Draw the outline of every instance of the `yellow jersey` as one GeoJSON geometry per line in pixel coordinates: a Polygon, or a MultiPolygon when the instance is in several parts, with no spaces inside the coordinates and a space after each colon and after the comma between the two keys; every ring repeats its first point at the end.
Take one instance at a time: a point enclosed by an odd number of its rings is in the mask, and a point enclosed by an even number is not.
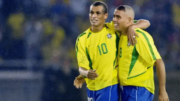
{"type": "Polygon", "coordinates": [[[88,70],[93,69],[91,70],[96,70],[96,72],[98,75],[98,76],[95,80],[91,80],[87,78],[85,78],[87,86],[87,88],[91,90],[96,91],[115,84],[118,84],[118,80],[116,64],[117,56],[117,49],[119,40],[118,36],[115,31],[110,27],[114,25],[108,26],[108,24],[105,24],[104,28],[99,32],[95,32],[97,33],[91,31],[90,28],[88,29],[83,33],[78,36],[76,43],[76,52],[78,64],[79,67],[82,67],[88,70]]]}
{"type": "Polygon", "coordinates": [[[135,30],[139,37],[136,38],[137,42],[138,43],[134,46],[130,45],[128,42],[128,40],[127,35],[121,35],[120,38],[118,52],[119,70],[119,74],[120,84],[123,86],[135,86],[144,87],[152,93],[154,94],[154,88],[155,90],[154,83],[154,77],[153,68],[154,64],[157,59],[161,59],[161,57],[157,50],[155,45],[153,39],[149,33],[139,28],[135,29],[135,30]]]}

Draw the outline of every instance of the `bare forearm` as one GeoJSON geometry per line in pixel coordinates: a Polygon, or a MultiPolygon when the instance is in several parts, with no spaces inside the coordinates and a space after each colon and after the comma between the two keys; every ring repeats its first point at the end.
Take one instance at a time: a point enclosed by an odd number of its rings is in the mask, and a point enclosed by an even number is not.
{"type": "Polygon", "coordinates": [[[158,78],[159,83],[159,87],[160,91],[165,90],[166,80],[165,66],[163,60],[162,59],[158,59],[157,61],[156,59],[156,67],[158,78]]]}
{"type": "Polygon", "coordinates": [[[158,78],[159,82],[159,92],[158,101],[169,101],[168,93],[167,95],[165,84],[166,86],[166,78],[165,67],[164,63],[162,59],[157,59],[159,60],[156,60],[155,66],[156,64],[158,78]]]}
{"type": "Polygon", "coordinates": [[[93,80],[98,77],[98,73],[97,75],[96,70],[88,70],[84,68],[80,67],[79,66],[79,71],[81,75],[88,78],[89,79],[93,80]]]}
{"type": "Polygon", "coordinates": [[[134,29],[137,28],[145,29],[149,27],[150,26],[150,22],[147,20],[141,19],[136,22],[138,23],[133,24],[133,27],[134,29]]]}

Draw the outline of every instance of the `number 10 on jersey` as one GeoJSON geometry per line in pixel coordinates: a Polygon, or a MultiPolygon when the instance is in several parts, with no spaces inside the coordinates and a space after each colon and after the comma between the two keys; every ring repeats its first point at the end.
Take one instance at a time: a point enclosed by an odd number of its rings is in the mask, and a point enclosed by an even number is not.
{"type": "Polygon", "coordinates": [[[98,45],[99,54],[102,55],[100,54],[104,54],[108,53],[108,51],[107,47],[105,43],[100,44],[102,45],[98,45]]]}

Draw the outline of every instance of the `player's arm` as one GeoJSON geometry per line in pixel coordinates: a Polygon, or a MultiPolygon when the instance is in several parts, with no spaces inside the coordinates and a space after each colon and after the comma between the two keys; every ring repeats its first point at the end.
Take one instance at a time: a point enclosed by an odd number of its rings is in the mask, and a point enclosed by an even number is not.
{"type": "MultiPolygon", "coordinates": [[[[76,49],[76,53],[78,65],[81,66],[88,68],[89,62],[87,58],[86,51],[85,46],[86,48],[85,43],[85,39],[81,36],[84,36],[82,35],[86,33],[81,33],[83,34],[79,34],[81,35],[77,38],[75,47],[76,49]]],[[[76,77],[75,76],[74,85],[76,88],[81,88],[83,84],[85,81],[83,76],[82,75],[80,75],[76,77]]]]}
{"type": "Polygon", "coordinates": [[[97,76],[98,78],[98,73],[97,75],[96,70],[90,70],[92,69],[88,70],[82,67],[79,67],[79,71],[81,75],[89,79],[94,80],[97,76]]]}
{"type": "Polygon", "coordinates": [[[135,23],[128,27],[127,31],[128,41],[133,45],[134,45],[138,42],[137,41],[135,37],[135,36],[139,37],[138,36],[134,29],[137,28],[145,29],[149,27],[150,26],[150,22],[147,20],[141,19],[139,20],[135,23]]]}
{"type": "Polygon", "coordinates": [[[137,22],[132,25],[134,29],[137,28],[145,29],[149,27],[150,26],[150,22],[149,21],[144,19],[139,19],[141,20],[137,20],[137,22]]]}
{"type": "Polygon", "coordinates": [[[164,63],[162,59],[157,59],[155,63],[156,68],[158,77],[159,85],[159,101],[169,101],[168,95],[166,91],[166,78],[165,67],[164,63]]]}
{"type": "Polygon", "coordinates": [[[78,63],[79,67],[79,71],[80,75],[81,75],[89,79],[94,80],[97,76],[96,70],[91,70],[93,69],[89,67],[90,62],[89,61],[88,57],[86,56],[88,55],[87,52],[86,46],[87,47],[85,43],[86,43],[86,39],[87,38],[83,37],[83,35],[80,35],[80,38],[79,36],[76,42],[76,50],[78,63]]]}

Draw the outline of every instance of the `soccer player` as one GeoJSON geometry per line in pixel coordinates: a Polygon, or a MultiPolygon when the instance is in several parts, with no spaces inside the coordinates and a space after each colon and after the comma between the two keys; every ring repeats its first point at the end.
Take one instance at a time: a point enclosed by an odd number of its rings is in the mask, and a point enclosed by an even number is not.
{"type": "MultiPolygon", "coordinates": [[[[80,34],[78,38],[77,37],[76,46],[77,58],[79,67],[79,71],[81,75],[85,77],[86,82],[87,86],[87,91],[88,101],[119,101],[119,95],[120,91],[118,83],[118,78],[116,64],[117,51],[118,43],[119,39],[117,33],[115,32],[113,22],[106,24],[105,23],[106,18],[107,19],[108,15],[107,11],[107,7],[105,3],[99,1],[94,3],[90,6],[89,20],[90,18],[91,27],[84,32],[84,33],[80,34]]],[[[145,25],[149,26],[148,22],[145,21],[140,24],[137,24],[133,26],[139,27],[145,23],[145,25]]],[[[75,85],[78,83],[76,79],[75,81],[75,85]]]]}
{"type": "Polygon", "coordinates": [[[116,40],[118,40],[117,34],[112,30],[105,25],[105,21],[108,17],[107,8],[106,4],[102,2],[94,2],[90,7],[89,20],[90,18],[91,27],[81,34],[79,36],[77,39],[76,43],[77,61],[78,59],[79,70],[80,74],[86,77],[87,91],[88,101],[118,101],[119,99],[119,93],[120,91],[118,83],[117,74],[117,69],[114,67],[116,66],[115,61],[116,61],[117,45],[116,40]]]}
{"type": "Polygon", "coordinates": [[[125,5],[121,5],[115,9],[114,14],[113,20],[115,29],[121,33],[119,45],[118,55],[119,65],[119,76],[121,88],[121,93],[122,101],[153,101],[155,87],[154,86],[154,81],[153,68],[154,64],[156,67],[159,83],[159,101],[169,101],[165,86],[165,66],[163,61],[155,45],[153,39],[149,33],[139,28],[136,28],[135,30],[139,37],[135,39],[137,40],[137,42],[134,46],[129,44],[127,38],[127,31],[126,33],[127,28],[133,24],[135,14],[134,13],[133,9],[129,6],[125,5]]]}

